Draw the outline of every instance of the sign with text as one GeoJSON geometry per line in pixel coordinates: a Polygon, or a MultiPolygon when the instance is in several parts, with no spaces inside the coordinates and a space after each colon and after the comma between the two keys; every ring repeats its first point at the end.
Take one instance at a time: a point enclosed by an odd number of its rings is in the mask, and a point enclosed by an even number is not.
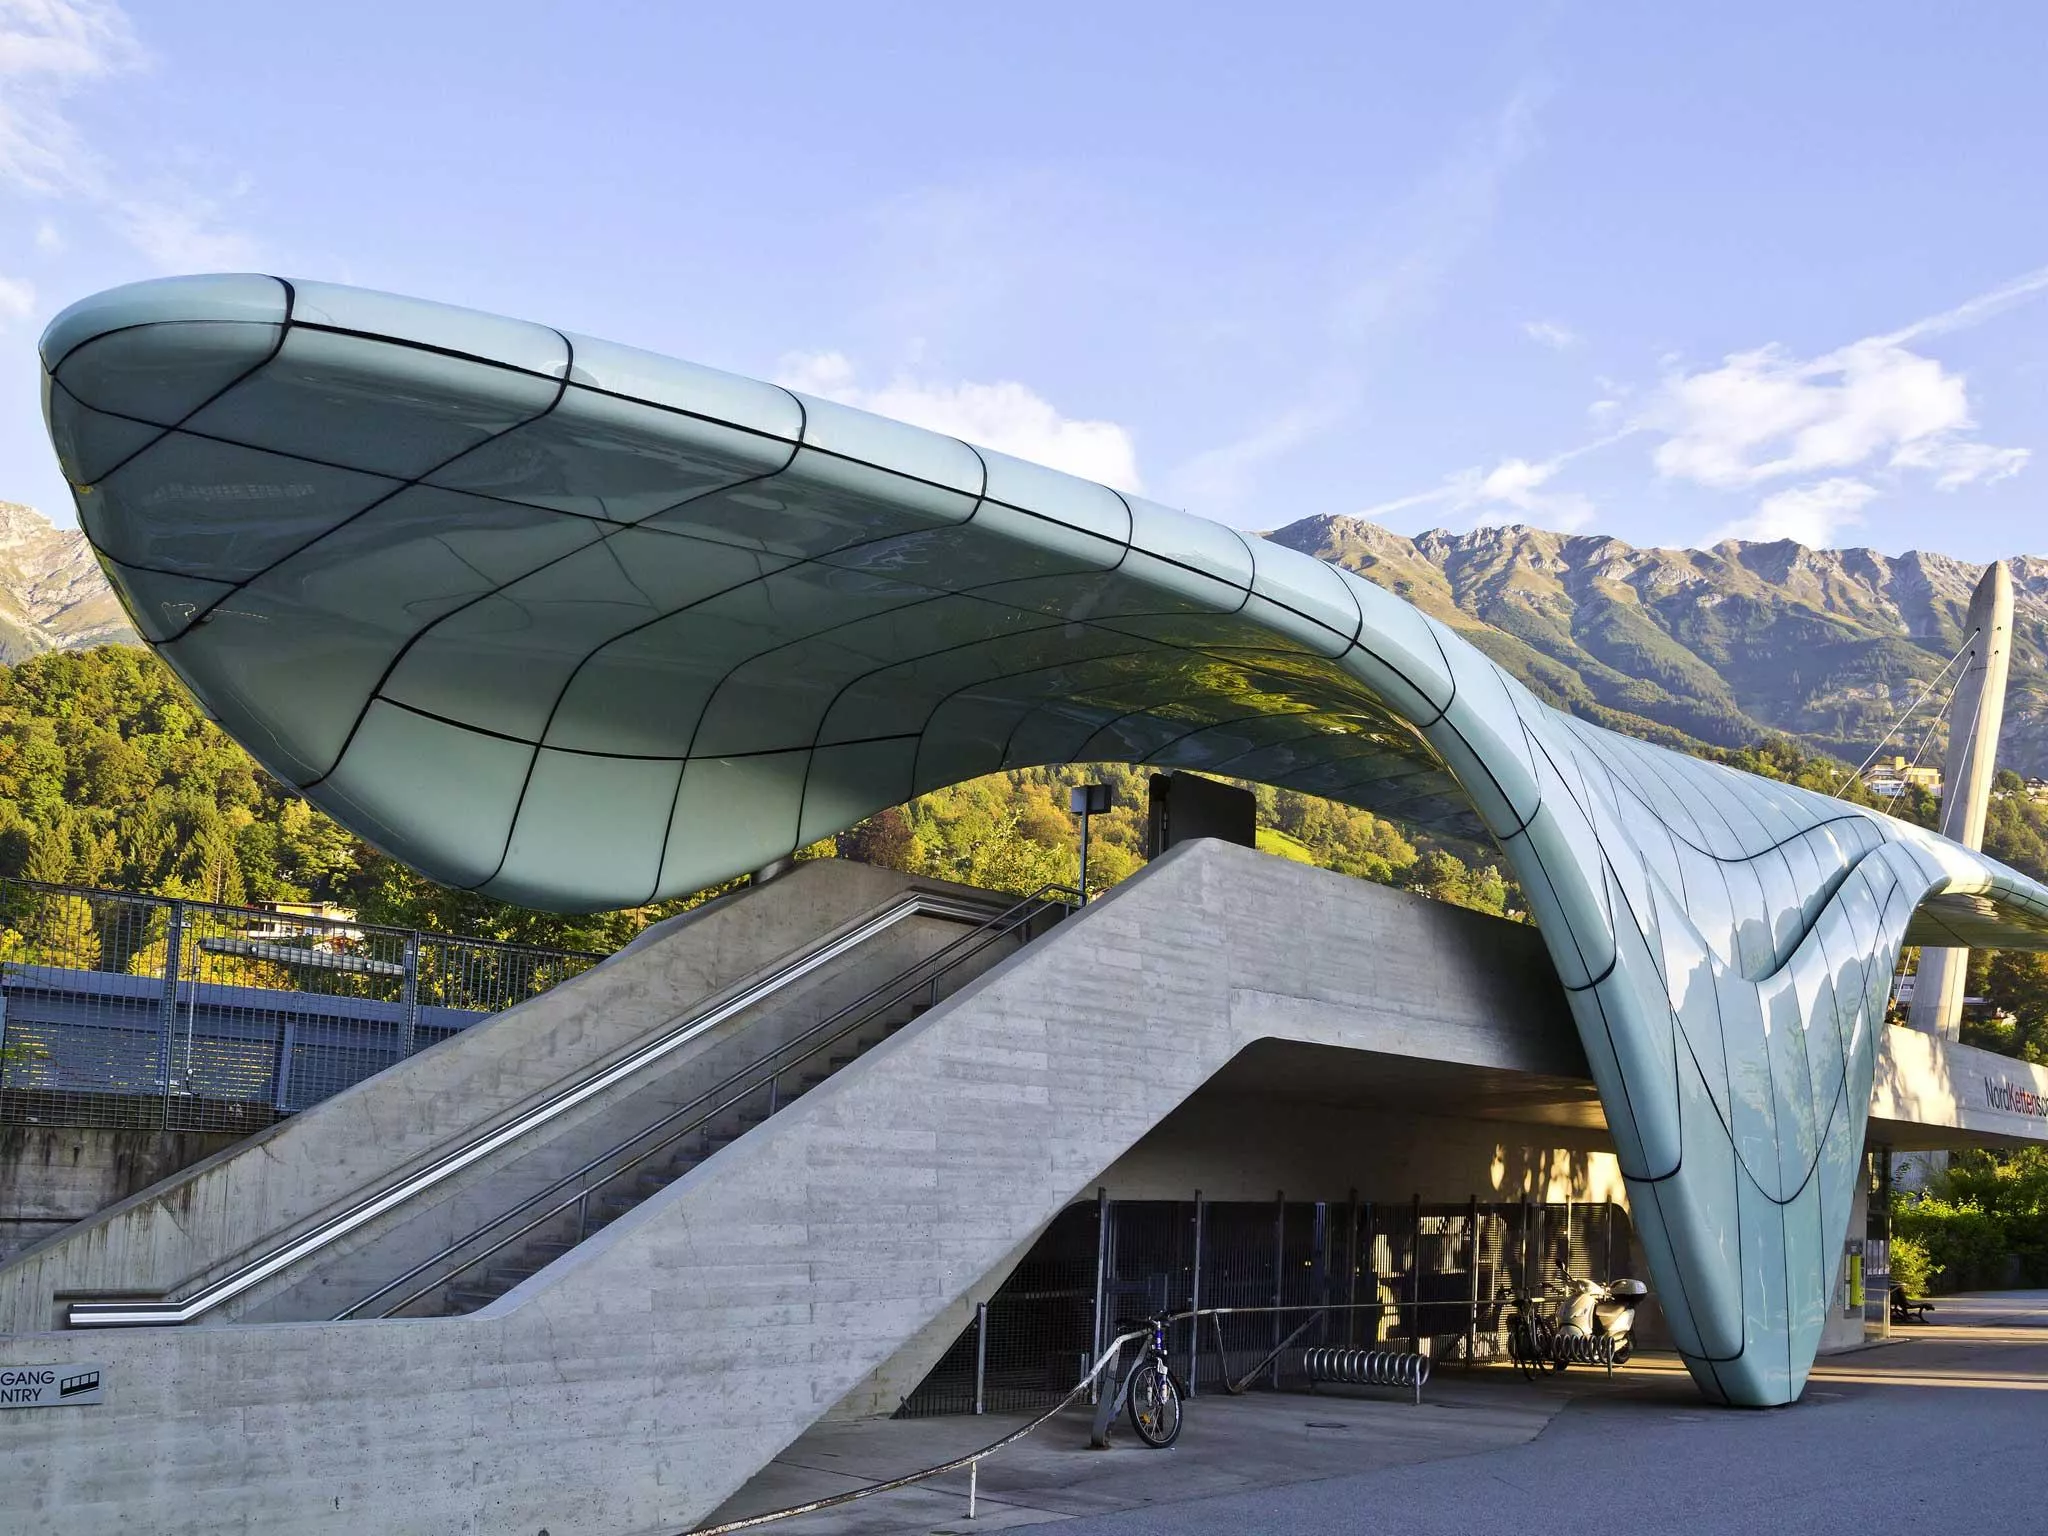
{"type": "Polygon", "coordinates": [[[2048,1095],[2038,1091],[2030,1084],[2017,1083],[2006,1077],[1993,1078],[1986,1075],[1984,1079],[1984,1092],[1986,1107],[2004,1112],[2048,1120],[2048,1095]]]}
{"type": "Polygon", "coordinates": [[[92,1405],[104,1403],[102,1369],[97,1364],[72,1364],[42,1365],[0,1365],[0,1409],[92,1405]]]}

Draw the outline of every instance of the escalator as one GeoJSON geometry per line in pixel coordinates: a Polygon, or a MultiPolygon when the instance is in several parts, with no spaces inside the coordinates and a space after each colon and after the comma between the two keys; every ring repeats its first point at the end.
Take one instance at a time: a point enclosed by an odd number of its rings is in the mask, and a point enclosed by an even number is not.
{"type": "Polygon", "coordinates": [[[555,1259],[888,1036],[1038,932],[1065,910],[1057,892],[1026,902],[833,861],[820,861],[663,926],[591,972],[184,1171],[0,1266],[0,1331],[445,1314],[472,1310],[555,1259]],[[253,1232],[265,1211],[285,1218],[253,1232]],[[771,952],[808,925],[796,947],[771,952]]]}

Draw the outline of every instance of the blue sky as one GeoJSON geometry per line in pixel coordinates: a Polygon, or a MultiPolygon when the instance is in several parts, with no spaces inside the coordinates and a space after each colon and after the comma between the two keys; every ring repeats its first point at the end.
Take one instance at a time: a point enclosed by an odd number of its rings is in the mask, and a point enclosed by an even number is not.
{"type": "Polygon", "coordinates": [[[525,316],[840,396],[1257,529],[1320,513],[1364,513],[1402,532],[1515,520],[1676,546],[1736,535],[1988,556],[2048,552],[2048,384],[2047,13],[2032,5],[1210,4],[613,4],[0,0],[0,495],[71,517],[38,420],[33,340],[56,309],[94,289],[163,272],[251,268],[354,282],[525,316]]]}

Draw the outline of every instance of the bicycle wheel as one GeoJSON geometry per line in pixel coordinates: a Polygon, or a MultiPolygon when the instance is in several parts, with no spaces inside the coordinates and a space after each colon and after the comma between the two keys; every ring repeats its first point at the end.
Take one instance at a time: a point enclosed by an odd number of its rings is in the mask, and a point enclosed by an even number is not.
{"type": "Polygon", "coordinates": [[[1182,1427],[1182,1407],[1180,1393],[1165,1365],[1155,1361],[1140,1369],[1130,1383],[1129,1419],[1138,1437],[1152,1448],[1166,1448],[1174,1443],[1182,1427]]]}

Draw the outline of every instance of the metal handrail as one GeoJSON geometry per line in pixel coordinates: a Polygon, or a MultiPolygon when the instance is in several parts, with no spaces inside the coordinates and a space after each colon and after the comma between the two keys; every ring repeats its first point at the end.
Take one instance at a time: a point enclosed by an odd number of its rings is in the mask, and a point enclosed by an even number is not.
{"type": "MultiPolygon", "coordinates": [[[[916,1485],[965,1467],[970,1470],[969,1519],[974,1518],[979,1462],[1032,1434],[1067,1408],[1107,1372],[1120,1365],[1124,1346],[1150,1337],[1153,1329],[1149,1320],[1142,1326],[1116,1334],[1087,1368],[1078,1382],[1054,1404],[1014,1430],[979,1448],[913,1472],[818,1498],[804,1503],[713,1524],[693,1527],[675,1536],[723,1536],[838,1507],[916,1485]]],[[[1351,1310],[1379,1303],[1192,1308],[1160,1314],[1160,1320],[1168,1324],[1221,1316],[1313,1311],[1351,1310]]]]}
{"type": "MultiPolygon", "coordinates": [[[[1147,1337],[1150,1326],[1124,1333],[1111,1340],[1073,1388],[1057,1402],[1020,1427],[978,1449],[912,1473],[816,1499],[806,1503],[712,1525],[694,1527],[679,1536],[720,1536],[835,1507],[915,1485],[965,1466],[977,1474],[979,1462],[1037,1431],[1093,1385],[1104,1371],[1120,1361],[1122,1349],[1128,1343],[1147,1337]]],[[[974,1492],[971,1487],[969,1517],[973,1517],[974,1492]]],[[[1177,1314],[1171,1321],[1193,1314],[1177,1314]]]]}
{"type": "Polygon", "coordinates": [[[593,1182],[586,1183],[489,1246],[441,1273],[377,1314],[390,1318],[574,1207],[586,1207],[590,1197],[765,1088],[770,1092],[769,1114],[776,1112],[775,1086],[781,1077],[867,1027],[877,1018],[924,990],[935,994],[939,979],[1053,908],[1067,904],[1059,898],[1073,893],[1065,886],[1046,886],[977,926],[731,1074],[723,1080],[506,1209],[338,1313],[335,1322],[354,1318],[384,1297],[454,1257],[467,1246],[580,1181],[616,1157],[687,1116],[694,1117],[593,1182]],[[720,1094],[726,1095],[707,1110],[700,1107],[720,1094]]]}
{"type": "Polygon", "coordinates": [[[179,1325],[195,1320],[356,1231],[363,1226],[634,1075],[705,1032],[910,917],[928,915],[968,921],[986,920],[989,905],[937,893],[915,892],[839,936],[816,944],[767,976],[603,1067],[413,1172],[394,1179],[369,1196],[181,1300],[72,1301],[66,1311],[67,1323],[75,1328],[179,1325]]]}

